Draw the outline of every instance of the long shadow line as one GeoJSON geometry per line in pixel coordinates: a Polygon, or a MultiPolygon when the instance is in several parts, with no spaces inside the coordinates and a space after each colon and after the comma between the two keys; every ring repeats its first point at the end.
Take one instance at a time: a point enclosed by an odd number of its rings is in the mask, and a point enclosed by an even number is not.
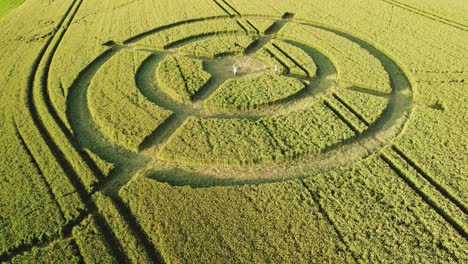
{"type": "Polygon", "coordinates": [[[344,122],[352,129],[355,129],[356,137],[357,137],[370,126],[370,123],[365,120],[359,112],[354,109],[346,102],[337,96],[335,92],[332,92],[329,98],[324,100],[324,104],[329,108],[344,122]],[[335,102],[334,104],[332,100],[335,102]]]}
{"type": "Polygon", "coordinates": [[[70,239],[70,242],[76,253],[75,255],[77,255],[79,259],[78,262],[78,264],[85,264],[85,260],[76,241],[77,240],[72,239],[71,241],[70,239]]]}
{"type": "MultiPolygon", "coordinates": [[[[165,30],[176,27],[182,25],[190,23],[205,21],[224,19],[231,19],[234,17],[227,15],[224,15],[220,16],[214,16],[198,18],[191,19],[180,21],[173,23],[154,28],[139,34],[123,41],[123,44],[127,45],[130,44],[134,43],[142,39],[159,32],[165,30]]],[[[268,15],[269,16],[261,16],[260,17],[264,18],[277,19],[281,19],[281,17],[268,15]]],[[[254,17],[252,18],[258,17],[260,16],[259,15],[242,15],[245,17],[254,17]]],[[[235,15],[234,18],[236,17],[235,15]]]]}
{"type": "Polygon", "coordinates": [[[311,198],[317,206],[319,210],[319,212],[333,229],[337,235],[340,241],[346,248],[346,249],[351,255],[356,262],[358,262],[358,258],[355,253],[350,247],[348,243],[346,242],[342,233],[338,228],[334,221],[331,218],[327,211],[325,210],[320,202],[320,198],[318,194],[314,193],[308,186],[302,178],[301,183],[302,185],[306,190],[309,194],[311,198]]]}
{"type": "Polygon", "coordinates": [[[234,13],[240,16],[241,16],[241,13],[236,10],[230,3],[225,0],[221,0],[224,4],[228,6],[234,13]]]}
{"type": "Polygon", "coordinates": [[[259,29],[248,20],[247,19],[245,20],[248,25],[255,31],[257,35],[260,35],[261,33],[259,29]]]}
{"type": "Polygon", "coordinates": [[[381,0],[393,6],[396,6],[416,14],[437,22],[456,28],[464,31],[468,31],[468,26],[465,25],[455,21],[450,20],[441,16],[437,15],[431,13],[411,6],[397,1],[391,0],[381,0]]]}
{"type": "Polygon", "coordinates": [[[291,70],[290,68],[285,61],[284,61],[276,55],[275,54],[271,49],[267,48],[265,48],[265,51],[285,69],[286,74],[290,72],[291,70]]]}
{"type": "Polygon", "coordinates": [[[464,228],[464,227],[457,223],[457,221],[450,216],[444,209],[444,208],[440,206],[430,197],[414,183],[404,170],[399,167],[393,160],[386,155],[383,152],[380,156],[383,161],[404,181],[406,185],[410,187],[419,197],[439,215],[456,231],[464,238],[468,240],[468,234],[464,228]]]}
{"type": "Polygon", "coordinates": [[[440,193],[454,204],[466,215],[468,214],[468,210],[466,206],[453,195],[445,188],[436,181],[429,175],[417,164],[395,145],[394,146],[393,144],[392,149],[394,151],[402,158],[412,167],[428,182],[440,193]]]}
{"type": "Polygon", "coordinates": [[[389,94],[388,94],[374,90],[362,87],[354,86],[351,87],[347,89],[358,92],[375,96],[380,97],[387,97],[388,99],[389,94]]]}
{"type": "Polygon", "coordinates": [[[214,3],[224,12],[229,16],[232,17],[235,15],[232,14],[224,7],[216,0],[213,0],[214,3]]]}
{"type": "Polygon", "coordinates": [[[146,233],[138,221],[138,219],[133,214],[128,205],[123,202],[119,195],[111,197],[112,201],[118,210],[120,214],[125,221],[129,226],[131,231],[137,238],[142,245],[148,255],[153,263],[164,263],[164,260],[158,250],[156,250],[156,247],[146,233]]]}
{"type": "Polygon", "coordinates": [[[59,212],[62,221],[66,223],[66,220],[63,212],[58,202],[58,200],[45,176],[43,171],[39,165],[36,159],[25,141],[23,136],[19,130],[17,126],[16,129],[16,134],[18,138],[20,141],[22,147],[26,152],[29,157],[30,157],[31,161],[38,172],[39,175],[45,186],[46,186],[47,192],[54,204],[57,208],[59,212]]]}
{"type": "Polygon", "coordinates": [[[249,31],[247,27],[242,24],[240,20],[237,20],[236,22],[241,29],[247,34],[249,34],[249,31]]]}
{"type": "Polygon", "coordinates": [[[205,38],[208,38],[214,36],[221,36],[230,35],[235,33],[239,33],[243,32],[242,28],[238,30],[233,30],[219,31],[204,33],[199,34],[190,36],[177,40],[174,41],[164,46],[165,50],[178,48],[190,42],[191,42],[205,38]]]}
{"type": "Polygon", "coordinates": [[[299,68],[309,77],[310,77],[310,74],[307,69],[306,69],[296,60],[281,48],[276,44],[274,43],[272,43],[273,47],[274,47],[287,58],[292,62],[299,68]]]}
{"type": "Polygon", "coordinates": [[[367,126],[370,126],[370,123],[364,118],[362,114],[361,114],[357,111],[348,103],[343,99],[333,92],[332,95],[337,101],[338,101],[355,116],[363,123],[367,126]]]}
{"type": "Polygon", "coordinates": [[[182,25],[190,23],[205,21],[227,18],[229,18],[229,16],[213,16],[211,17],[207,17],[190,19],[176,22],[171,24],[166,25],[155,28],[139,34],[128,39],[123,41],[123,44],[130,44],[138,41],[144,38],[154,34],[161,31],[165,30],[182,25]]]}
{"type": "Polygon", "coordinates": [[[329,109],[348,127],[354,132],[356,138],[360,133],[359,128],[349,120],[339,111],[327,100],[325,98],[322,103],[329,109]]]}

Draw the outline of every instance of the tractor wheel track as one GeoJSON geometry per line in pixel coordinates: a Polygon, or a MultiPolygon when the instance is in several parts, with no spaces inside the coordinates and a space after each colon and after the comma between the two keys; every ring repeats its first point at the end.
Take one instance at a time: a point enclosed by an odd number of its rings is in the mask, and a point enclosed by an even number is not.
{"type": "MultiPolygon", "coordinates": [[[[91,171],[100,175],[100,172],[96,170],[97,166],[83,153],[78,144],[73,138],[60,119],[52,106],[50,98],[48,94],[48,77],[51,63],[60,43],[76,15],[84,0],[74,0],[71,4],[58,24],[55,31],[45,43],[33,65],[28,81],[26,93],[26,106],[35,127],[53,155],[56,161],[67,175],[85,205],[89,213],[95,215],[96,221],[99,227],[102,231],[107,244],[111,247],[117,259],[121,262],[128,262],[124,253],[116,249],[121,248],[118,241],[107,224],[102,216],[98,212],[97,207],[70,161],[65,158],[65,154],[60,148],[49,131],[42,117],[48,118],[52,117],[55,124],[52,124],[58,126],[72,145],[74,149],[86,163],[91,171]],[[44,103],[46,106],[45,114],[36,104],[37,102],[44,103]],[[37,92],[43,98],[36,98],[37,92]],[[40,91],[34,92],[36,87],[39,87],[40,91]],[[41,64],[46,64],[41,68],[41,64]],[[41,75],[41,70],[45,72],[41,75]]],[[[18,250],[14,250],[9,254],[5,254],[1,256],[1,261],[6,261],[33,248],[35,246],[51,243],[54,239],[51,238],[46,241],[33,243],[29,245],[21,245],[18,250]]],[[[67,225],[66,229],[67,237],[71,236],[71,231],[73,227],[80,223],[84,216],[80,216],[80,221],[73,221],[71,225],[67,225]]],[[[18,127],[18,120],[15,121],[18,127]]],[[[61,237],[65,237],[63,233],[61,237]]]]}
{"type": "Polygon", "coordinates": [[[468,26],[465,25],[460,23],[426,11],[414,7],[397,1],[391,0],[380,0],[382,1],[393,6],[406,10],[413,13],[424,17],[433,21],[441,23],[463,31],[468,31],[468,26]]]}

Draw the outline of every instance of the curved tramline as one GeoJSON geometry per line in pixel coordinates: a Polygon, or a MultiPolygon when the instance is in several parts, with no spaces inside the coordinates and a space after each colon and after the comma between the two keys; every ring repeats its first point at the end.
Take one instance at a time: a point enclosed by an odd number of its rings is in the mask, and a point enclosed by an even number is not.
{"type": "MultiPolygon", "coordinates": [[[[164,26],[130,38],[121,45],[110,41],[114,45],[83,70],[70,89],[67,114],[71,126],[79,143],[116,167],[99,187],[114,193],[129,180],[135,172],[143,170],[147,175],[176,184],[199,184],[205,182],[212,184],[241,183],[255,179],[259,181],[274,181],[284,179],[308,169],[328,168],[356,161],[378,151],[399,134],[411,110],[411,86],[406,75],[390,57],[362,39],[325,26],[291,18],[269,18],[273,24],[261,35],[259,30],[242,30],[249,24],[234,17],[213,18],[201,19],[164,26]],[[142,97],[171,114],[155,124],[156,128],[143,139],[127,132],[117,123],[124,122],[129,124],[129,128],[149,123],[142,118],[142,105],[132,119],[109,112],[106,116],[117,125],[105,125],[93,116],[89,98],[98,104],[108,100],[105,106],[142,97]],[[99,76],[117,66],[137,69],[133,75],[126,75],[122,81],[135,86],[125,98],[118,95],[120,88],[99,92],[99,76]],[[125,147],[125,141],[139,142],[139,149],[125,147]],[[369,80],[376,79],[373,83],[365,80],[369,67],[376,69],[369,80]],[[368,109],[355,104],[365,96],[368,109]],[[127,138],[111,139],[113,134],[127,133],[127,138]],[[119,56],[128,58],[127,62],[116,64],[119,56]],[[329,41],[333,41],[334,51],[330,52],[329,41]],[[233,171],[240,178],[230,178],[233,171]],[[348,49],[357,52],[345,53],[348,49]],[[134,66],[134,61],[142,62],[134,66]]],[[[255,17],[251,16],[249,23],[255,28],[255,17]]]]}

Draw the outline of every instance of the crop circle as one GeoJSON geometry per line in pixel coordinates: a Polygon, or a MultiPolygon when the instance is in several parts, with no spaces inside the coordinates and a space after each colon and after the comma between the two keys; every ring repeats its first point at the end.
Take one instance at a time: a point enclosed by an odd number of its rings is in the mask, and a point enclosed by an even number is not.
{"type": "MultiPolygon", "coordinates": [[[[294,177],[307,170],[355,162],[379,151],[401,131],[411,106],[411,88],[407,76],[391,58],[371,44],[350,34],[310,22],[291,19],[250,17],[248,24],[238,18],[204,18],[161,27],[133,37],[121,44],[113,43],[111,48],[83,71],[74,88],[79,102],[68,102],[72,105],[89,105],[91,84],[99,81],[95,76],[101,67],[109,63],[112,57],[122,53],[143,53],[146,57],[138,66],[134,78],[136,89],[147,101],[165,111],[151,133],[140,139],[138,149],[132,149],[124,144],[116,144],[105,135],[118,133],[119,127],[97,125],[89,109],[78,110],[82,118],[73,117],[70,123],[79,141],[104,159],[123,167],[148,171],[157,179],[182,184],[206,180],[244,182],[253,179],[280,179],[294,177]],[[271,25],[263,29],[255,26],[257,21],[271,21],[271,25]]],[[[125,122],[135,118],[130,111],[125,122]]]]}

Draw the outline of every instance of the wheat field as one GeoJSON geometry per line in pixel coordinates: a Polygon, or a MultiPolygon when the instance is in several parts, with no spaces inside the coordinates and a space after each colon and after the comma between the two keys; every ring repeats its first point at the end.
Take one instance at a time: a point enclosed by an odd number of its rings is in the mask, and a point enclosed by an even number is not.
{"type": "Polygon", "coordinates": [[[468,15],[468,3],[463,0],[438,1],[394,0],[307,1],[239,0],[60,0],[7,0],[0,3],[0,224],[0,262],[10,263],[468,263],[468,15]]]}

